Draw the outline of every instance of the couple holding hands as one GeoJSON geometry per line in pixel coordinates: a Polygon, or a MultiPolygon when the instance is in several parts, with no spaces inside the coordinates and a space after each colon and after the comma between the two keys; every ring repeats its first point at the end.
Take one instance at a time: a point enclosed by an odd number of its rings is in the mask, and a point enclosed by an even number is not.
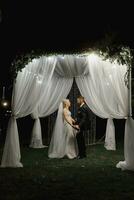
{"type": "Polygon", "coordinates": [[[56,120],[49,147],[48,153],[48,157],[51,158],[62,158],[66,156],[70,159],[78,158],[81,159],[86,157],[86,149],[84,135],[84,131],[86,131],[90,129],[90,118],[91,111],[88,107],[85,102],[84,97],[80,96],[77,99],[77,103],[79,107],[77,115],[75,120],[72,118],[71,113],[69,109],[71,105],[70,100],[68,99],[64,99],[61,103],[58,110],[58,114],[56,120]]]}

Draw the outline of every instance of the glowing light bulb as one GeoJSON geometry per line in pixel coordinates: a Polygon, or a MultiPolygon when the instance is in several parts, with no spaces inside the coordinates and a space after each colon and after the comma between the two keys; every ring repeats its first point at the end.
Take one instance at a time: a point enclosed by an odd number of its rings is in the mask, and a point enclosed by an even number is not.
{"type": "Polygon", "coordinates": [[[9,103],[5,102],[4,101],[3,106],[7,106],[8,104],[9,103]]]}
{"type": "Polygon", "coordinates": [[[1,106],[4,107],[8,107],[9,105],[9,101],[4,99],[2,99],[1,102],[1,106]]]}

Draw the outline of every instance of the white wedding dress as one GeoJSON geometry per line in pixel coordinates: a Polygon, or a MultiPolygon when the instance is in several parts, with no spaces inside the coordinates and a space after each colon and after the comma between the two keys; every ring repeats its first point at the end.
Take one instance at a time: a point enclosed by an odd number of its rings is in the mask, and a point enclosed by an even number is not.
{"type": "MultiPolygon", "coordinates": [[[[56,120],[54,129],[52,135],[52,136],[49,147],[48,153],[48,157],[51,158],[62,158],[67,156],[70,159],[76,158],[78,154],[78,150],[76,137],[76,133],[77,131],[64,119],[63,114],[63,107],[59,108],[58,115],[56,120]]],[[[67,111],[68,117],[72,116],[71,115],[71,113],[68,109],[67,111]]]]}
{"type": "MultiPolygon", "coordinates": [[[[72,159],[76,157],[77,157],[78,153],[78,150],[76,138],[76,132],[77,132],[64,118],[64,133],[66,136],[66,141],[65,152],[65,156],[66,156],[70,159],[72,159]]],[[[66,111],[68,112],[68,117],[71,116],[71,112],[70,111],[66,111]]]]}

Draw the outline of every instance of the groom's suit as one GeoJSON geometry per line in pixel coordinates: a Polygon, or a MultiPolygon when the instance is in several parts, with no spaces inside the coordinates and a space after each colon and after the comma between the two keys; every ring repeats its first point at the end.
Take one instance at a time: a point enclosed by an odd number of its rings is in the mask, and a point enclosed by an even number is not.
{"type": "Polygon", "coordinates": [[[77,139],[78,146],[79,152],[79,157],[81,158],[86,157],[86,149],[84,137],[84,131],[86,131],[90,129],[90,117],[92,112],[86,104],[83,104],[78,110],[77,116],[77,120],[76,124],[78,124],[80,128],[80,132],[78,133],[76,137],[77,139]]]}

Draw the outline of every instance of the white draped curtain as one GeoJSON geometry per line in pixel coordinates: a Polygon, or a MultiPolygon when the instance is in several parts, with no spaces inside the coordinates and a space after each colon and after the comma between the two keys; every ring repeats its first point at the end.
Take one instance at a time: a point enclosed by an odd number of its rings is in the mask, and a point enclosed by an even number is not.
{"type": "MultiPolygon", "coordinates": [[[[71,78],[60,78],[56,76],[53,76],[53,78],[51,81],[51,82],[47,88],[46,92],[45,93],[42,89],[42,92],[39,103],[36,109],[32,114],[32,117],[34,114],[35,118],[36,116],[34,126],[32,131],[32,135],[30,147],[35,148],[41,148],[45,146],[42,143],[41,125],[40,124],[39,117],[45,117],[51,114],[57,110],[60,103],[64,98],[66,98],[71,88],[73,81],[73,79],[71,78]]],[[[45,88],[45,85],[44,86],[45,88]]]]}
{"type": "Polygon", "coordinates": [[[114,124],[112,119],[114,118],[118,118],[118,119],[127,117],[128,115],[128,90],[126,86],[125,87],[124,77],[127,70],[127,66],[118,65],[116,62],[112,63],[108,61],[102,61],[102,59],[96,55],[92,54],[91,55],[87,57],[87,58],[89,73],[87,76],[78,77],[76,78],[76,82],[81,93],[85,98],[87,104],[93,112],[97,115],[102,118],[108,118],[107,126],[106,130],[105,145],[106,149],[111,150],[115,150],[116,148],[115,137],[115,131],[114,124]]]}
{"type": "Polygon", "coordinates": [[[124,153],[125,161],[121,161],[117,163],[116,167],[119,168],[121,168],[123,170],[130,170],[134,171],[134,120],[130,117],[126,120],[125,133],[124,148],[124,153]]]}
{"type": "MultiPolygon", "coordinates": [[[[87,104],[95,114],[103,118],[107,118],[108,120],[106,133],[105,146],[108,149],[114,150],[116,148],[115,143],[115,136],[113,118],[126,118],[128,115],[128,90],[124,82],[124,76],[127,70],[127,66],[118,65],[116,62],[112,63],[108,61],[104,61],[96,55],[92,54],[88,56],[73,56],[73,55],[42,57],[35,59],[30,63],[20,72],[18,74],[16,82],[14,86],[12,105],[12,111],[13,115],[9,121],[6,140],[2,160],[1,167],[21,167],[22,165],[20,161],[20,153],[16,118],[22,117],[31,114],[35,120],[35,123],[33,129],[31,144],[34,148],[35,139],[40,140],[39,145],[43,145],[41,138],[41,130],[39,118],[47,116],[56,111],[62,99],[66,97],[70,90],[73,82],[73,77],[75,77],[78,87],[81,93],[85,98],[87,104]]],[[[128,143],[128,133],[130,133],[133,139],[132,133],[133,129],[133,120],[128,119],[126,124],[125,133],[125,155],[125,167],[134,168],[134,160],[130,152],[133,148],[133,144],[131,140],[131,149],[128,143]]],[[[117,166],[121,168],[121,165],[117,166]]]]}
{"type": "Polygon", "coordinates": [[[14,86],[12,98],[12,116],[9,122],[8,126],[6,139],[2,158],[1,166],[4,167],[21,167],[23,166],[21,162],[20,161],[21,157],[20,152],[20,148],[18,136],[18,132],[16,120],[18,118],[26,116],[32,113],[38,103],[40,94],[42,90],[42,86],[41,82],[43,81],[45,85],[47,86],[43,89],[46,90],[51,80],[53,72],[55,68],[56,62],[56,57],[54,56],[48,58],[43,56],[39,59],[33,59],[33,61],[29,63],[26,67],[22,69],[22,72],[19,72],[15,83],[14,86]]]}

